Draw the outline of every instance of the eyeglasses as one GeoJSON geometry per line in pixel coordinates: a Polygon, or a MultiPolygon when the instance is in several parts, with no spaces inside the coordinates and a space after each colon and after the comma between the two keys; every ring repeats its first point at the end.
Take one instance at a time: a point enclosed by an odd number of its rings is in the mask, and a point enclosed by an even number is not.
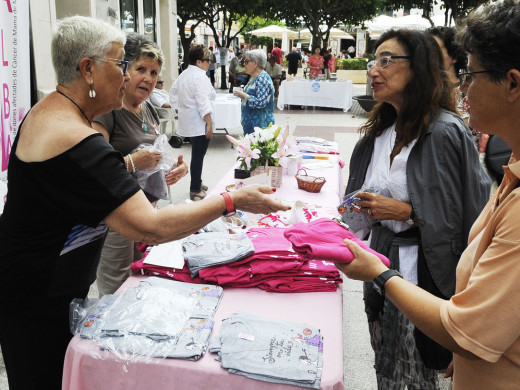
{"type": "Polygon", "coordinates": [[[410,59],[413,57],[409,56],[394,56],[390,55],[388,56],[383,56],[378,58],[378,59],[370,61],[367,65],[367,69],[369,69],[373,66],[375,65],[379,68],[381,69],[385,68],[391,63],[393,59],[410,59]]]}
{"type": "Polygon", "coordinates": [[[162,84],[160,85],[164,84],[164,81],[157,81],[156,84],[162,84]]]}
{"type": "Polygon", "coordinates": [[[474,74],[485,73],[501,73],[505,74],[506,72],[501,71],[497,70],[487,70],[471,72],[465,72],[461,69],[458,74],[459,80],[459,86],[463,87],[467,87],[471,84],[473,77],[474,74]]]}
{"type": "Polygon", "coordinates": [[[210,62],[210,58],[205,58],[200,61],[205,61],[210,62]]]}
{"type": "MultiPolygon", "coordinates": [[[[91,57],[94,59],[99,61],[108,62],[116,62],[116,65],[122,70],[123,74],[123,76],[127,72],[129,64],[129,61],[116,59],[114,58],[106,58],[106,59],[95,57],[91,57]]],[[[76,66],[76,71],[79,71],[80,69],[79,65],[76,66]]]]}
{"type": "Polygon", "coordinates": [[[248,64],[250,62],[256,62],[250,59],[244,59],[243,62],[244,64],[248,64]]]}

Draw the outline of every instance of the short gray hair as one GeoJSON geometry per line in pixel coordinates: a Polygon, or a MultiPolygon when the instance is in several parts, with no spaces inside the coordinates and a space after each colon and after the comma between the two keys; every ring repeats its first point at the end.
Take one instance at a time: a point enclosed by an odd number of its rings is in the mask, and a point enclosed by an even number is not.
{"type": "Polygon", "coordinates": [[[124,45],[127,40],[123,31],[103,21],[89,17],[79,16],[74,16],[60,20],[58,26],[53,35],[51,47],[52,60],[56,75],[58,84],[69,85],[78,78],[78,72],[76,69],[82,59],[86,57],[102,57],[111,50],[113,41],[124,45]]]}
{"type": "Polygon", "coordinates": [[[258,49],[253,49],[255,50],[250,50],[246,51],[244,56],[249,56],[252,61],[257,62],[257,66],[262,69],[266,69],[265,68],[267,61],[267,56],[264,50],[258,49]]]}

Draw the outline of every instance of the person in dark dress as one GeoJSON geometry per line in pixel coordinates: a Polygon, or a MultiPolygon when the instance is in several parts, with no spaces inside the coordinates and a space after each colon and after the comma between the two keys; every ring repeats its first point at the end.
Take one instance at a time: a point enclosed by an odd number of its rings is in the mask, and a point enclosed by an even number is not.
{"type": "Polygon", "coordinates": [[[108,227],[132,240],[156,244],[184,238],[234,208],[255,213],[267,213],[288,208],[268,196],[272,191],[271,187],[251,186],[195,203],[171,206],[156,210],[150,203],[136,181],[130,174],[121,153],[115,151],[102,134],[92,128],[93,117],[121,107],[126,87],[130,79],[124,57],[125,33],[107,23],[93,18],[75,16],[60,21],[52,41],[52,58],[57,77],[57,89],[32,107],[20,126],[11,148],[8,171],[8,193],[4,211],[0,219],[0,341],[10,389],[61,389],[65,353],[71,337],[69,326],[69,304],[73,298],[85,299],[95,278],[97,265],[108,227]]]}

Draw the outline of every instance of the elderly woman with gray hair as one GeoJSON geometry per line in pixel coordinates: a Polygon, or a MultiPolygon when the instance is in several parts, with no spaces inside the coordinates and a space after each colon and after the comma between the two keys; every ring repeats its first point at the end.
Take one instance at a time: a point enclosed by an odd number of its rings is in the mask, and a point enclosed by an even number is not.
{"type": "Polygon", "coordinates": [[[131,240],[157,244],[186,237],[225,213],[238,209],[255,213],[268,213],[289,208],[268,196],[274,191],[264,186],[250,186],[190,204],[170,205],[158,210],[153,207],[125,165],[125,160],[92,125],[93,118],[108,111],[120,109],[131,77],[127,71],[128,63],[124,58],[126,37],[122,31],[104,22],[76,15],[60,22],[52,40],[52,58],[58,83],[55,91],[40,101],[28,112],[13,141],[8,168],[8,195],[0,223],[0,339],[10,389],[61,388],[63,362],[67,346],[72,336],[69,327],[69,305],[73,298],[85,299],[94,280],[102,246],[109,227],[131,240]],[[31,351],[36,351],[44,357],[28,367],[31,351]]]}
{"type": "MultiPolygon", "coordinates": [[[[139,170],[153,168],[157,166],[162,157],[161,153],[150,149],[144,148],[134,151],[140,144],[153,144],[159,134],[159,117],[155,109],[147,100],[153,92],[164,62],[163,53],[154,41],[144,35],[132,32],[126,35],[125,52],[125,60],[129,62],[128,71],[131,80],[126,85],[122,108],[98,116],[93,119],[93,128],[103,134],[113,147],[124,156],[125,166],[130,173],[134,173],[139,170]]],[[[141,259],[142,253],[137,250],[135,242],[126,238],[110,228],[102,251],[97,273],[97,285],[100,297],[107,294],[113,294],[125,281],[131,273],[131,262],[141,259]]],[[[165,175],[164,180],[168,186],[173,185],[187,173],[188,169],[187,165],[183,160],[183,156],[179,154],[176,166],[165,175]]],[[[149,201],[155,204],[158,198],[146,191],[145,193],[149,201]]]]}
{"type": "Polygon", "coordinates": [[[238,91],[233,93],[242,99],[242,123],[244,134],[254,133],[254,127],[267,127],[270,123],[274,123],[274,87],[270,77],[264,70],[267,62],[267,57],[265,51],[258,49],[245,52],[244,65],[247,73],[251,76],[249,81],[244,88],[244,92],[238,91]]]}

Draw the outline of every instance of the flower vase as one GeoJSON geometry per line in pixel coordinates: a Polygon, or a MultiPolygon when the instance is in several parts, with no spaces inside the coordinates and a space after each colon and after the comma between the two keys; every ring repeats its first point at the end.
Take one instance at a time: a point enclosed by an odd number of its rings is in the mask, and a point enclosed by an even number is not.
{"type": "MultiPolygon", "coordinates": [[[[279,166],[268,166],[267,168],[269,172],[269,176],[271,180],[271,186],[277,188],[279,188],[281,185],[283,174],[283,167],[279,166]]],[[[255,176],[257,175],[264,174],[266,171],[265,165],[260,167],[258,167],[251,172],[251,176],[255,176]]]]}

